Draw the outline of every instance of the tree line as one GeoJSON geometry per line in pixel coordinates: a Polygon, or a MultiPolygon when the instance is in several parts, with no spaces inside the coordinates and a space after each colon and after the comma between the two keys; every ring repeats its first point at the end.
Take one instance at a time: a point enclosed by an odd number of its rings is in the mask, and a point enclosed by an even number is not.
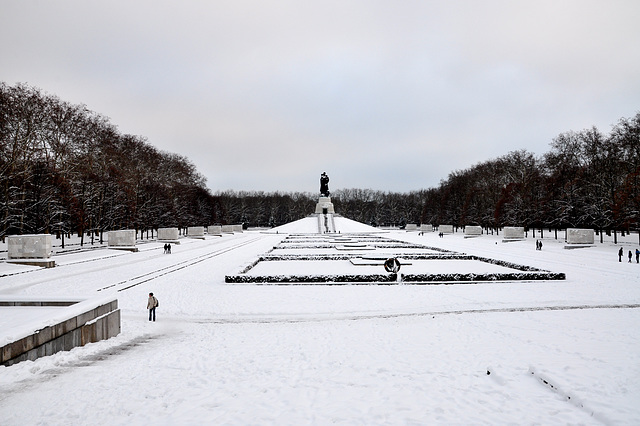
{"type": "MultiPolygon", "coordinates": [[[[191,161],[181,155],[157,150],[144,137],[122,134],[108,119],[82,105],[72,104],[24,84],[10,86],[0,82],[0,237],[13,234],[44,233],[101,236],[104,231],[120,229],[152,230],[163,227],[205,226],[215,224],[243,224],[250,227],[273,227],[303,218],[314,211],[318,195],[305,192],[292,193],[247,191],[211,192],[191,161]]],[[[338,189],[331,194],[337,212],[348,218],[376,226],[401,226],[407,223],[450,224],[457,226],[474,225],[495,229],[505,226],[522,226],[533,228],[585,227],[598,229],[627,231],[638,228],[640,213],[640,112],[633,117],[621,119],[607,135],[596,128],[559,134],[550,144],[550,151],[539,157],[523,149],[451,173],[434,188],[405,193],[387,192],[369,189],[338,189]]]]}

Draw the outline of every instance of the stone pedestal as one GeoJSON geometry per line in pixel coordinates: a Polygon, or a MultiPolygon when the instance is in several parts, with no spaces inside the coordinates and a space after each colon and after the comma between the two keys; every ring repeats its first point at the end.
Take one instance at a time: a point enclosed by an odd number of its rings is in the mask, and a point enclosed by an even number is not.
{"type": "Polygon", "coordinates": [[[242,225],[232,225],[232,229],[234,233],[243,233],[242,225]]]}
{"type": "Polygon", "coordinates": [[[318,203],[316,204],[316,208],[315,213],[318,214],[334,214],[335,212],[334,207],[331,201],[331,197],[319,197],[318,203]]]}
{"type": "Polygon", "coordinates": [[[414,224],[406,224],[405,229],[407,231],[417,231],[418,229],[418,225],[414,224]]]}
{"type": "Polygon", "coordinates": [[[433,225],[429,224],[421,224],[420,231],[423,232],[433,232],[433,225]]]}
{"type": "Polygon", "coordinates": [[[221,232],[224,233],[233,233],[233,225],[222,225],[221,228],[221,232]]]}

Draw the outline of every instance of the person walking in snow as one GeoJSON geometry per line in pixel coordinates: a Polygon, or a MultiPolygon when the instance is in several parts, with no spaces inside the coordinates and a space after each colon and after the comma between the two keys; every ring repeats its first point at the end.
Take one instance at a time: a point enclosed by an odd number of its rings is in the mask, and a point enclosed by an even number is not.
{"type": "Polygon", "coordinates": [[[636,262],[639,263],[640,263],[640,249],[636,249],[635,253],[636,257],[636,262]]]}
{"type": "Polygon", "coordinates": [[[622,262],[622,259],[621,261],[623,254],[623,250],[622,246],[619,250],[618,254],[619,256],[619,262],[622,262]]]}
{"type": "Polygon", "coordinates": [[[154,293],[149,293],[147,308],[149,311],[149,321],[154,321],[155,323],[156,317],[156,312],[155,314],[156,309],[159,305],[158,299],[152,294],[154,293]]]}
{"type": "Polygon", "coordinates": [[[629,250],[628,255],[628,263],[632,263],[632,252],[633,251],[629,250]]]}

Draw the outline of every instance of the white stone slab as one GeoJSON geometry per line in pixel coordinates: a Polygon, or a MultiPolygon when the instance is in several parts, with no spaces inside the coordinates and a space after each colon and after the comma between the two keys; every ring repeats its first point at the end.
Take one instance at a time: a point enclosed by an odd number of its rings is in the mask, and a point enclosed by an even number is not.
{"type": "Polygon", "coordinates": [[[438,229],[440,233],[447,234],[452,234],[453,232],[453,225],[439,225],[438,229]]]}
{"type": "Polygon", "coordinates": [[[567,228],[567,244],[594,244],[594,229],[589,229],[567,228]]]}
{"type": "Polygon", "coordinates": [[[524,227],[504,227],[503,232],[503,238],[506,239],[524,239],[525,237],[525,232],[524,227]]]}
{"type": "Polygon", "coordinates": [[[480,226],[474,226],[466,225],[465,228],[464,233],[465,237],[472,237],[481,236],[482,234],[482,227],[480,226]]]}
{"type": "Polygon", "coordinates": [[[179,236],[179,232],[178,228],[159,228],[158,230],[158,234],[157,239],[160,240],[164,240],[173,241],[178,240],[179,236]]]}
{"type": "Polygon", "coordinates": [[[416,224],[407,224],[405,228],[406,231],[417,231],[418,229],[418,225],[416,224]]]}
{"type": "Polygon", "coordinates": [[[421,224],[420,231],[425,232],[433,232],[433,225],[429,224],[421,224]]]}
{"type": "Polygon", "coordinates": [[[218,225],[211,225],[213,226],[208,226],[207,230],[208,234],[213,235],[221,235],[222,233],[222,226],[218,225]]]}
{"type": "Polygon", "coordinates": [[[109,231],[107,235],[108,243],[108,247],[132,247],[136,245],[136,230],[118,230],[116,231],[109,231]]]}
{"type": "Polygon", "coordinates": [[[222,233],[233,233],[233,225],[222,225],[221,228],[222,233]]]}
{"type": "Polygon", "coordinates": [[[243,233],[242,225],[232,225],[233,232],[236,233],[243,233]]]}
{"type": "Polygon", "coordinates": [[[7,242],[8,244],[8,259],[46,259],[51,257],[53,240],[52,235],[48,234],[31,234],[29,235],[16,235],[8,236],[7,242]]]}

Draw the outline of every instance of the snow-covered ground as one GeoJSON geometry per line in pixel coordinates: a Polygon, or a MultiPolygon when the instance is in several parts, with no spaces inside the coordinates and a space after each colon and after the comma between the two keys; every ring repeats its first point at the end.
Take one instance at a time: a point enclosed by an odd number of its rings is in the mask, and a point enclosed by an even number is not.
{"type": "MultiPolygon", "coordinates": [[[[170,255],[163,254],[162,243],[142,243],[138,254],[104,249],[57,256],[55,269],[0,264],[0,297],[76,298],[116,295],[123,314],[121,334],[112,339],[10,367],[0,367],[0,425],[50,424],[55,425],[86,424],[132,425],[221,424],[640,424],[640,264],[627,262],[626,253],[639,247],[637,234],[622,238],[623,244],[614,245],[609,239],[591,248],[568,250],[550,234],[545,234],[543,251],[535,251],[535,240],[501,243],[501,235],[464,239],[462,234],[444,236],[391,231],[382,236],[567,273],[565,281],[443,285],[345,286],[224,284],[224,275],[237,273],[287,236],[254,232],[197,240],[182,239],[170,255]],[[147,321],[146,300],[150,290],[160,299],[157,323],[147,321]],[[619,264],[617,250],[624,246],[625,258],[619,264]]],[[[10,336],[14,329],[3,329],[0,337],[10,336]]]]}

